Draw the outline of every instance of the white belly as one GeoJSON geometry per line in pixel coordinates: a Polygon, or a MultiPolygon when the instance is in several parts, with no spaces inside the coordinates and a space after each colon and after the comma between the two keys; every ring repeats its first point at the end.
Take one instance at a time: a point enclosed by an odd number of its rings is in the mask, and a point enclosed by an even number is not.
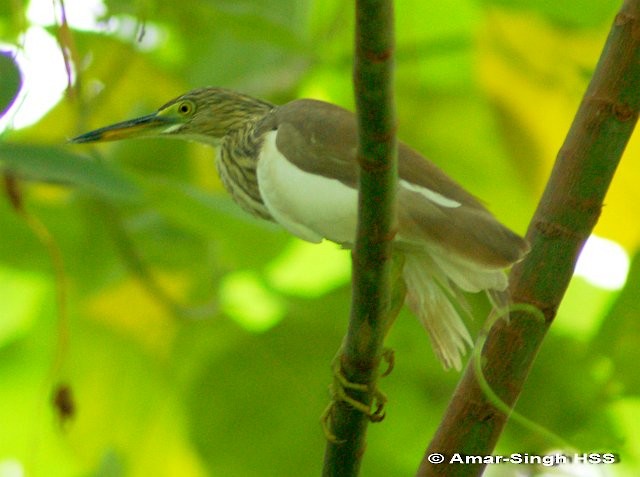
{"type": "Polygon", "coordinates": [[[286,160],[276,147],[276,130],[266,134],[257,167],[258,182],[262,198],[267,208],[276,221],[291,233],[309,242],[319,242],[324,238],[343,244],[352,244],[355,238],[357,209],[357,191],[335,180],[307,173],[286,160]]]}

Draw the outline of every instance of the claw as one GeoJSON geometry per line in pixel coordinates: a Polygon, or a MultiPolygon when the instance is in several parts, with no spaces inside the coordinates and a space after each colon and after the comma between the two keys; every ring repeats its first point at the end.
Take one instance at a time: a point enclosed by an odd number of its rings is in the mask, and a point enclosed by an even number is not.
{"type": "Polygon", "coordinates": [[[366,384],[349,382],[340,369],[334,369],[334,381],[330,388],[333,402],[342,401],[369,417],[372,422],[378,422],[382,420],[385,414],[384,409],[387,399],[385,395],[374,386],[372,387],[366,384]],[[371,393],[373,397],[371,404],[368,405],[350,396],[346,391],[348,389],[365,393],[371,393]]]}
{"type": "Polygon", "coordinates": [[[331,416],[333,409],[335,405],[335,401],[332,400],[327,406],[324,410],[320,418],[320,421],[322,426],[323,432],[327,441],[336,444],[341,444],[346,441],[338,439],[336,435],[331,431],[331,427],[332,420],[331,416]]]}
{"type": "Polygon", "coordinates": [[[395,351],[391,348],[384,348],[382,354],[383,360],[387,363],[387,367],[384,372],[379,376],[385,377],[391,374],[395,366],[395,351]]]}
{"type": "MultiPolygon", "coordinates": [[[[385,394],[379,390],[375,384],[371,385],[351,382],[344,375],[341,368],[339,359],[335,359],[332,366],[333,370],[334,379],[330,387],[331,397],[331,401],[321,415],[321,422],[326,439],[330,442],[335,443],[342,443],[331,431],[331,422],[333,409],[337,402],[343,402],[366,415],[371,422],[379,422],[383,420],[385,416],[385,406],[387,402],[387,398],[385,394]],[[363,393],[368,393],[372,394],[372,400],[371,404],[366,404],[350,396],[346,390],[351,390],[363,393]]],[[[394,365],[394,354],[392,349],[385,349],[382,356],[387,365],[387,367],[381,375],[383,377],[389,375],[393,369],[394,365]]]]}

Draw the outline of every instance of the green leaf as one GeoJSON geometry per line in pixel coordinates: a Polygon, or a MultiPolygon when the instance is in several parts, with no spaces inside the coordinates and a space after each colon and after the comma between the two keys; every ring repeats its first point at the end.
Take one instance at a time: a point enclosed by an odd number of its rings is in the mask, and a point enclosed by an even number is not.
{"type": "Polygon", "coordinates": [[[491,5],[498,5],[509,8],[523,9],[530,10],[539,14],[559,25],[566,26],[573,28],[586,28],[603,25],[603,23],[608,23],[615,14],[616,9],[619,8],[620,2],[616,0],[565,0],[561,1],[555,0],[485,0],[485,3],[491,5]]]}
{"type": "Polygon", "coordinates": [[[291,240],[289,235],[274,224],[253,218],[244,212],[227,197],[213,195],[181,183],[154,178],[153,181],[145,182],[144,186],[153,207],[176,224],[194,233],[215,238],[219,253],[232,268],[239,268],[259,266],[278,255],[285,245],[291,240]]]}
{"type": "Polygon", "coordinates": [[[2,305],[2,320],[0,320],[0,348],[6,344],[10,343],[28,333],[33,325],[39,307],[47,290],[47,284],[41,276],[15,269],[0,266],[0,301],[2,305]]]}
{"type": "Polygon", "coordinates": [[[60,148],[18,144],[0,144],[0,169],[4,170],[26,179],[45,182],[58,183],[83,188],[108,198],[122,200],[133,200],[141,193],[136,184],[127,177],[120,171],[104,163],[71,153],[60,148]]]}
{"type": "Polygon", "coordinates": [[[7,51],[0,51],[0,116],[1,118],[11,106],[15,100],[21,88],[22,82],[20,71],[11,53],[7,51]]]}
{"type": "Polygon", "coordinates": [[[596,351],[609,360],[615,382],[621,386],[625,394],[640,395],[640,376],[637,371],[637,364],[640,360],[640,349],[638,345],[640,338],[640,322],[638,318],[640,314],[640,302],[638,298],[638,290],[640,286],[640,253],[637,253],[633,259],[626,284],[615,302],[604,319],[599,333],[594,337],[593,344],[596,351]]]}

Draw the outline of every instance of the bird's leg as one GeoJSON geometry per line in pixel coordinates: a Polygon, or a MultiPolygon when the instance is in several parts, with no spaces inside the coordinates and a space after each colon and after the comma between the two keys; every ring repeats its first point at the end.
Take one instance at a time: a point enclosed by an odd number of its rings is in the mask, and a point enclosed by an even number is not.
{"type": "MultiPolygon", "coordinates": [[[[402,275],[404,263],[404,255],[396,250],[393,255],[392,262],[391,278],[392,282],[391,291],[391,295],[387,315],[387,329],[385,335],[388,333],[404,304],[406,296],[406,285],[402,275]]],[[[380,377],[385,377],[392,373],[395,363],[395,356],[393,348],[384,347],[382,353],[382,359],[387,363],[387,368],[381,373],[380,377]]]]}
{"type": "MultiPolygon", "coordinates": [[[[333,381],[330,387],[331,401],[325,409],[321,416],[321,421],[324,433],[328,441],[337,443],[338,439],[331,431],[331,417],[334,406],[339,402],[343,402],[366,415],[371,422],[379,422],[383,420],[385,416],[385,412],[384,408],[387,401],[386,395],[378,389],[375,381],[369,384],[350,382],[343,372],[340,356],[342,355],[341,349],[332,361],[333,381]],[[362,393],[368,393],[372,395],[372,400],[370,404],[366,404],[354,398],[348,394],[347,390],[350,390],[362,393]]],[[[383,377],[388,375],[393,368],[394,360],[393,350],[387,348],[383,351],[382,358],[387,364],[387,369],[380,375],[383,377]]]]}
{"type": "MultiPolygon", "coordinates": [[[[366,415],[371,422],[381,422],[385,416],[386,395],[377,387],[375,379],[369,384],[351,382],[344,374],[341,357],[343,348],[342,346],[332,361],[333,381],[330,387],[331,401],[321,416],[321,421],[326,438],[331,442],[337,442],[337,438],[331,431],[331,417],[334,406],[339,402],[343,402],[366,415]],[[361,393],[371,394],[372,398],[371,403],[367,404],[349,395],[349,390],[361,393]]],[[[391,294],[385,319],[385,336],[394,322],[401,309],[405,298],[406,288],[402,275],[404,259],[402,254],[394,253],[391,273],[392,287],[391,294]]],[[[384,348],[380,357],[386,364],[386,369],[380,373],[380,377],[388,376],[393,370],[395,363],[394,351],[390,348],[384,348]]]]}
{"type": "MultiPolygon", "coordinates": [[[[404,253],[394,249],[391,261],[391,269],[390,274],[391,286],[391,290],[389,302],[387,306],[385,337],[393,325],[405,302],[407,288],[403,276],[403,271],[405,260],[404,253]]],[[[383,377],[391,372],[383,373],[383,377]]]]}
{"type": "MultiPolygon", "coordinates": [[[[333,362],[333,370],[334,380],[330,388],[333,401],[341,401],[346,403],[355,409],[367,415],[372,422],[380,422],[384,417],[384,407],[387,401],[386,395],[378,389],[375,382],[370,384],[356,383],[349,381],[344,374],[338,358],[333,362]],[[372,402],[368,405],[355,399],[348,394],[346,390],[352,390],[360,392],[372,394],[372,402]]],[[[393,367],[388,358],[394,354],[390,349],[383,352],[383,358],[389,364],[382,376],[386,376],[393,367]],[[391,352],[388,355],[387,351],[391,352]]]]}

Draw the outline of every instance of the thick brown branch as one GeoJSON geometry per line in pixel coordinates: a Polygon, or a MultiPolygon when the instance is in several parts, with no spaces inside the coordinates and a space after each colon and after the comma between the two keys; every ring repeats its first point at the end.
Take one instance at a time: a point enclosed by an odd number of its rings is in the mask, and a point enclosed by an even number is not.
{"type": "MultiPolygon", "coordinates": [[[[491,388],[511,407],[515,404],[538,350],[570,281],[578,254],[598,219],[603,200],[628,140],[636,123],[640,106],[640,0],[627,0],[616,18],[593,77],[557,159],[549,181],[529,228],[527,237],[533,246],[526,260],[514,267],[511,277],[512,302],[530,304],[541,310],[546,319],[541,321],[528,312],[512,312],[510,325],[501,319],[491,330],[482,353],[483,371],[491,388]]],[[[491,455],[508,417],[497,410],[480,389],[473,367],[469,365],[457,388],[443,420],[428,449],[418,476],[446,475],[467,476],[480,474],[484,468],[481,464],[465,466],[428,463],[427,456],[436,452],[445,455],[445,463],[455,452],[470,455],[491,455]]]]}

